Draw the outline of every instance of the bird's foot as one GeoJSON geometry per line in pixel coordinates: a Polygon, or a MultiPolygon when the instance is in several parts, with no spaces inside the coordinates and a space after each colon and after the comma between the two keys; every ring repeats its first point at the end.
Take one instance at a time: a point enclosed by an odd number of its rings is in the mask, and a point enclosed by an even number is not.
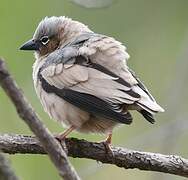
{"type": "Polygon", "coordinates": [[[107,154],[113,157],[114,155],[114,154],[111,148],[112,134],[109,134],[109,135],[106,140],[102,141],[101,143],[104,145],[106,153],[107,154]]]}
{"type": "Polygon", "coordinates": [[[63,133],[55,135],[55,137],[60,143],[66,153],[68,154],[68,149],[67,149],[65,141],[67,136],[75,129],[72,125],[71,127],[63,132],[63,133]]]}
{"type": "Polygon", "coordinates": [[[104,145],[106,154],[111,155],[109,156],[114,156],[114,154],[111,148],[111,144],[107,143],[109,142],[103,141],[104,142],[100,142],[104,145]]]}
{"type": "Polygon", "coordinates": [[[63,142],[65,142],[66,136],[64,136],[61,134],[56,134],[55,137],[60,143],[63,142]]]}
{"type": "Polygon", "coordinates": [[[66,130],[62,133],[59,134],[55,136],[56,139],[61,142],[61,141],[65,141],[66,137],[74,130],[76,129],[74,128],[76,127],[72,126],[66,130]]]}
{"type": "Polygon", "coordinates": [[[61,136],[61,134],[56,134],[58,135],[55,135],[56,140],[59,142],[66,154],[68,154],[68,150],[65,142],[66,138],[66,136],[64,137],[61,136]]]}

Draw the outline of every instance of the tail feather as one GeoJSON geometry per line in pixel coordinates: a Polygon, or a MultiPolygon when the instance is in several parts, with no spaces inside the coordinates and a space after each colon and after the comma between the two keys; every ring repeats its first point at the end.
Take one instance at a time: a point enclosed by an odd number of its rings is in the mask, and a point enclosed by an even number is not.
{"type": "Polygon", "coordinates": [[[141,97],[139,101],[135,103],[138,105],[143,109],[147,111],[152,114],[154,114],[158,112],[164,112],[164,110],[160,105],[159,106],[155,100],[151,100],[149,96],[140,88],[137,86],[134,87],[135,92],[137,92],[141,97]]]}
{"type": "Polygon", "coordinates": [[[153,115],[145,110],[140,110],[142,111],[139,111],[143,116],[146,120],[153,124],[155,123],[155,119],[154,119],[153,115]]]}

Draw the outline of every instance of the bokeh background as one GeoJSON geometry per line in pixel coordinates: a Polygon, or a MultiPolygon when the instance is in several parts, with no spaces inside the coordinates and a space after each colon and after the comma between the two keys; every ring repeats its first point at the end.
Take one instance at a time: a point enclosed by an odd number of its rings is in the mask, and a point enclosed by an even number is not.
{"type": "MultiPolygon", "coordinates": [[[[188,0],[117,0],[109,6],[101,8],[88,9],[77,5],[67,0],[17,0],[13,1],[9,0],[0,0],[0,56],[5,58],[7,64],[10,71],[29,100],[50,130],[55,133],[63,131],[62,127],[54,121],[50,120],[48,116],[44,113],[34,91],[32,80],[32,66],[34,58],[32,53],[19,51],[19,46],[31,37],[39,21],[46,16],[57,16],[64,15],[80,21],[88,25],[93,31],[111,36],[122,42],[128,47],[128,51],[131,56],[128,62],[129,65],[145,83],[160,104],[165,108],[166,112],[156,116],[157,122],[153,126],[147,122],[138,114],[134,112],[134,123],[130,126],[125,125],[115,130],[113,140],[114,145],[138,150],[180,155],[188,159],[188,145],[187,141],[188,135],[188,101],[188,9],[188,0]]],[[[81,177],[85,180],[105,179],[158,180],[182,180],[185,178],[165,174],[135,170],[126,170],[109,165],[104,165],[91,160],[69,158],[81,177]]],[[[10,155],[12,165],[18,176],[25,180],[58,180],[59,178],[55,169],[47,157],[39,155],[10,155]]],[[[1,88],[0,91],[0,133],[32,134],[28,128],[18,117],[13,106],[1,88]]],[[[93,141],[99,141],[105,137],[96,135],[85,135],[77,133],[72,133],[71,136],[81,138],[93,141]]]]}

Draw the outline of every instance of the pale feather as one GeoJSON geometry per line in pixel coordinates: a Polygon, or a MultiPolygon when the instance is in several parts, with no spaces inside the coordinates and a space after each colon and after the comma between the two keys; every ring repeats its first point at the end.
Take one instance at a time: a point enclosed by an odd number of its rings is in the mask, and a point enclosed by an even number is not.
{"type": "Polygon", "coordinates": [[[104,37],[106,38],[98,37],[98,39],[96,38],[92,40],[92,38],[87,42],[85,46],[81,47],[80,50],[85,56],[89,55],[89,59],[90,57],[93,63],[94,62],[102,65],[109,69],[113,72],[118,75],[124,79],[129,83],[132,85],[132,89],[140,95],[141,97],[139,101],[139,106],[153,114],[157,112],[164,112],[164,109],[157,104],[155,100],[151,100],[151,98],[139,87],[138,86],[138,82],[133,76],[129,70],[127,66],[127,61],[129,57],[128,53],[126,51],[126,47],[121,44],[121,43],[110,37],[104,37]],[[93,41],[95,42],[93,45],[93,41]]]}
{"type": "MultiPolygon", "coordinates": [[[[164,110],[154,100],[152,101],[148,94],[138,87],[138,82],[129,71],[126,62],[130,55],[126,51],[127,48],[113,38],[101,35],[97,35],[90,38],[79,50],[78,54],[86,56],[94,63],[100,64],[125,80],[131,85],[131,89],[138,93],[142,97],[139,99],[131,98],[118,90],[117,87],[126,91],[129,88],[116,83],[113,78],[98,72],[95,74],[93,69],[83,68],[75,65],[73,66],[69,64],[64,66],[60,63],[47,68],[41,73],[49,83],[59,88],[70,87],[77,90],[92,94],[105,99],[109,100],[109,99],[116,103],[121,103],[130,104],[138,102],[139,106],[151,113],[164,110]],[[124,98],[129,98],[126,100],[122,98],[124,98]]],[[[39,58],[39,54],[35,54],[37,59],[33,68],[33,76],[35,88],[46,112],[53,118],[69,126],[74,125],[78,128],[76,129],[85,132],[106,132],[111,131],[113,127],[118,124],[105,119],[94,117],[96,118],[91,117],[88,113],[74,106],[52,93],[46,93],[42,88],[37,75],[40,68],[46,60],[46,57],[39,58]]],[[[63,32],[62,34],[60,47],[62,47],[74,39],[78,37],[84,32],[92,32],[88,27],[81,23],[62,16],[59,20],[56,16],[51,18],[47,18],[43,20],[37,29],[34,37],[40,36],[40,28],[46,27],[50,32],[54,22],[61,25],[63,32]],[[52,24],[48,27],[49,22],[52,24]]],[[[131,109],[137,109],[135,106],[131,109]]]]}

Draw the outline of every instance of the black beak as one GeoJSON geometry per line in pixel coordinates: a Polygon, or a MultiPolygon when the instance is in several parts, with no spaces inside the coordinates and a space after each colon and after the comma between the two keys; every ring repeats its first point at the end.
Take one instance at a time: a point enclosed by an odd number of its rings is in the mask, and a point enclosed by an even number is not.
{"type": "Polygon", "coordinates": [[[30,40],[23,44],[20,48],[20,50],[35,50],[35,51],[39,50],[40,46],[40,43],[38,41],[31,39],[33,40],[30,40]]]}

